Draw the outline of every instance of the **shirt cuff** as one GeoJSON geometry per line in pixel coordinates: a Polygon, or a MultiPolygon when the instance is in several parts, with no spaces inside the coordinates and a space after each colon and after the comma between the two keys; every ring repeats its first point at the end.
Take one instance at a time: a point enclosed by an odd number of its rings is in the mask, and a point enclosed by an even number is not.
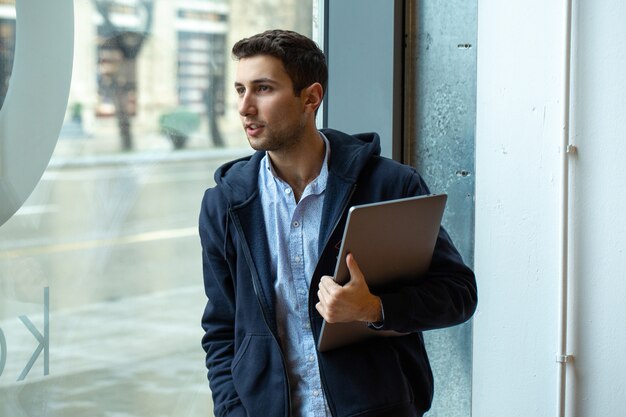
{"type": "Polygon", "coordinates": [[[369,322],[368,321],[367,326],[372,329],[379,330],[383,329],[384,325],[385,317],[384,307],[381,299],[380,307],[381,305],[381,310],[382,320],[377,322],[369,322]]]}

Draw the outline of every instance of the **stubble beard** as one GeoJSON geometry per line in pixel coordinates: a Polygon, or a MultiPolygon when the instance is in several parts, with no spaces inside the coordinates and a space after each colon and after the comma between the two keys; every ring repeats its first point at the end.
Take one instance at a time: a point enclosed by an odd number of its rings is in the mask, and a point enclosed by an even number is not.
{"type": "Polygon", "coordinates": [[[255,138],[248,137],[249,144],[255,151],[278,152],[283,152],[295,147],[300,142],[305,130],[306,121],[301,121],[292,128],[283,129],[277,132],[274,131],[266,125],[263,137],[255,138]]]}

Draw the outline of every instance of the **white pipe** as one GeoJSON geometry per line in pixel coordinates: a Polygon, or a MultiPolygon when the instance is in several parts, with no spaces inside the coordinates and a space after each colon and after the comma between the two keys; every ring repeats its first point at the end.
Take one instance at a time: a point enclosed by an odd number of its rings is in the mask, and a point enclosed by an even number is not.
{"type": "Polygon", "coordinates": [[[558,373],[557,381],[558,385],[557,410],[557,417],[565,417],[566,407],[566,377],[567,363],[571,358],[567,351],[568,303],[568,288],[569,276],[568,272],[569,237],[569,154],[576,149],[570,145],[570,112],[571,78],[572,8],[572,0],[565,0],[565,35],[563,101],[563,130],[561,159],[562,179],[561,248],[560,283],[559,306],[560,311],[558,335],[558,351],[557,355],[558,373]]]}

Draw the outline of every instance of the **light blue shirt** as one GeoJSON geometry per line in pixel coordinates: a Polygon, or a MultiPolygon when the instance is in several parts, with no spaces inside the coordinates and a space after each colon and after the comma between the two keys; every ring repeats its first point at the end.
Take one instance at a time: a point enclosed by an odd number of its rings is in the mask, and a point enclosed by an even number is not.
{"type": "Polygon", "coordinates": [[[315,344],[311,330],[308,309],[309,288],[312,276],[319,257],[318,244],[321,219],[328,173],[328,162],[330,151],[328,140],[320,133],[325,143],[326,152],[321,170],[317,178],[307,185],[297,205],[292,190],[289,185],[277,176],[267,155],[261,161],[258,184],[260,193],[271,258],[271,272],[275,276],[276,310],[279,337],[285,356],[291,392],[291,417],[331,417],[323,392],[315,344]]]}

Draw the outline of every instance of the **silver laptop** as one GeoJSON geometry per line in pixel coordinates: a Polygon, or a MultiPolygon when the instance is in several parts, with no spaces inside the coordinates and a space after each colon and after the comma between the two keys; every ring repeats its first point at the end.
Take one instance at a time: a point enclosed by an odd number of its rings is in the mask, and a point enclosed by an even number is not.
{"type": "MultiPolygon", "coordinates": [[[[363,273],[370,289],[374,293],[389,286],[401,285],[407,281],[417,279],[429,268],[447,198],[446,194],[438,194],[406,198],[352,207],[349,211],[334,276],[336,282],[342,285],[349,281],[349,274],[345,259],[348,253],[352,253],[363,273]]],[[[318,344],[318,351],[325,351],[333,349],[371,337],[382,336],[396,336],[402,334],[392,331],[381,331],[370,329],[364,322],[338,323],[330,323],[324,322],[318,344]]]]}

